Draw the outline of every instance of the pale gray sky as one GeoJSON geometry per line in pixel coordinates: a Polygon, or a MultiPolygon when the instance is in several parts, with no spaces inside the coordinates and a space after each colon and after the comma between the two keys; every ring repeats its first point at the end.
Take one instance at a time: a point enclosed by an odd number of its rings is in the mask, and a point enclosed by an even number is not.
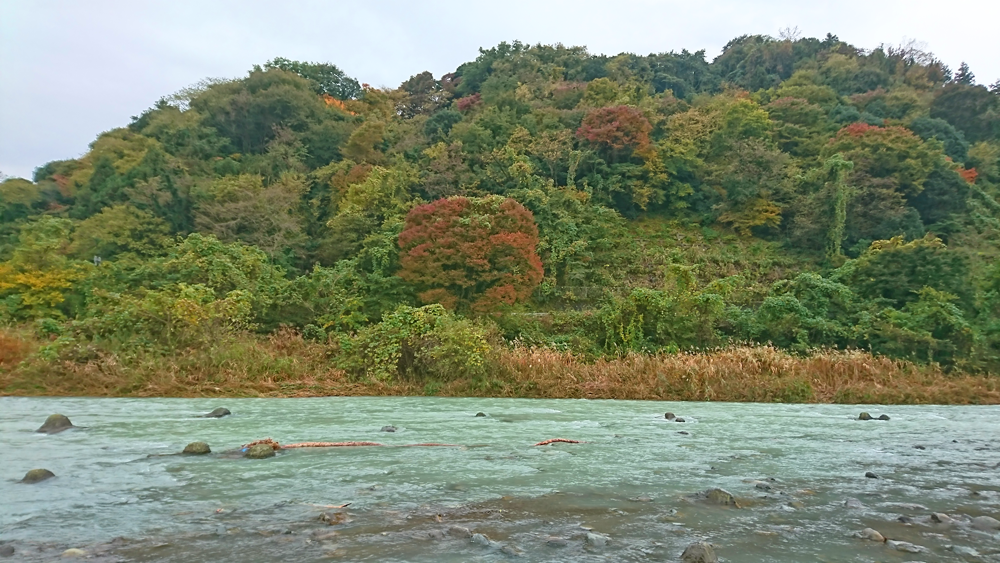
{"type": "Polygon", "coordinates": [[[513,40],[586,46],[594,53],[617,54],[706,49],[711,60],[728,40],[743,34],[778,34],[780,29],[797,26],[805,36],[823,37],[828,31],[857,46],[867,48],[917,39],[955,70],[964,59],[982,84],[1000,79],[1000,49],[997,42],[1000,1],[844,0],[834,2],[794,0],[626,0],[506,1],[487,4],[468,0],[380,1],[349,2],[232,0],[0,0],[0,173],[29,178],[34,168],[51,160],[79,157],[100,132],[124,125],[161,97],[208,77],[242,77],[252,65],[280,56],[292,59],[334,63],[361,82],[394,87],[413,74],[430,69],[437,77],[476,57],[478,48],[513,40]]]}

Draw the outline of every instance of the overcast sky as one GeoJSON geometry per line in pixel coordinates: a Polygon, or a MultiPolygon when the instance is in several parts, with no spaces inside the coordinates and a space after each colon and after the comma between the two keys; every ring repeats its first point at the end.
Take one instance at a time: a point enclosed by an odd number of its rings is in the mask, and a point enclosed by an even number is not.
{"type": "Polygon", "coordinates": [[[844,0],[835,2],[792,0],[630,0],[506,1],[486,3],[470,1],[337,1],[179,0],[0,0],[0,173],[29,178],[33,169],[50,160],[79,157],[100,132],[124,125],[163,96],[208,77],[239,77],[253,65],[280,56],[292,59],[334,63],[361,82],[394,87],[412,75],[428,69],[437,77],[476,57],[478,48],[507,40],[587,46],[595,54],[639,53],[705,49],[711,60],[728,40],[741,34],[778,34],[782,28],[798,27],[805,36],[823,37],[828,32],[864,49],[916,39],[953,69],[968,61],[979,82],[987,85],[1000,78],[1000,47],[997,42],[1000,1],[844,0]]]}

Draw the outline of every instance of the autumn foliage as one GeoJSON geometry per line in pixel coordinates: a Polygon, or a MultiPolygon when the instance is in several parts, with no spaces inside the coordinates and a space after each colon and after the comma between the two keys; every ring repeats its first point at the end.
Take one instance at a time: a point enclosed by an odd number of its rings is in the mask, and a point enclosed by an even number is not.
{"type": "Polygon", "coordinates": [[[604,107],[593,110],[587,114],[576,134],[578,138],[586,140],[591,143],[615,150],[623,149],[627,147],[642,148],[651,144],[649,135],[653,127],[639,109],[624,105],[610,107],[604,107]]]}
{"type": "Polygon", "coordinates": [[[399,236],[401,270],[398,275],[421,288],[420,299],[426,303],[439,303],[451,309],[466,308],[480,312],[526,300],[543,277],[542,263],[535,250],[538,243],[538,232],[532,213],[515,200],[498,196],[483,198],[451,197],[416,207],[407,214],[404,231],[399,236]]]}

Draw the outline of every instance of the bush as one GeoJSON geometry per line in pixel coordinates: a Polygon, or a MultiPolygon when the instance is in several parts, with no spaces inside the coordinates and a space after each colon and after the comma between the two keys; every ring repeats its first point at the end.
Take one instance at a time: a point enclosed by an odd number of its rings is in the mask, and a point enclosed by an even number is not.
{"type": "Polygon", "coordinates": [[[491,350],[489,342],[490,330],[471,321],[454,316],[437,303],[419,308],[403,306],[384,316],[382,321],[363,329],[353,336],[345,336],[340,343],[340,352],[336,361],[337,365],[355,377],[381,381],[390,381],[403,378],[428,379],[446,381],[460,378],[479,377],[485,374],[487,356],[491,350]]]}

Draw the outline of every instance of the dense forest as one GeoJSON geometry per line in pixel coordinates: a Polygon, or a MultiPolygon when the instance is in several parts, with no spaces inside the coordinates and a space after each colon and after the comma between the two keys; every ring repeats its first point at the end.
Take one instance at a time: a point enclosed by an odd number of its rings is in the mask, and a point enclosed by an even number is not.
{"type": "Polygon", "coordinates": [[[6,178],[0,186],[0,320],[8,347],[29,350],[0,365],[0,372],[90,364],[117,365],[225,346],[227,341],[292,333],[324,349],[323,361],[355,381],[430,380],[488,377],[494,351],[523,347],[568,353],[585,364],[636,354],[689,354],[749,345],[771,347],[804,357],[822,350],[854,350],[965,373],[1000,373],[1000,84],[981,86],[965,63],[955,71],[913,45],[860,50],[829,34],[825,39],[745,36],[734,39],[709,63],[704,51],[604,57],[573,46],[502,43],[439,78],[422,71],[392,90],[360,84],[333,65],[275,58],[238,79],[206,81],[160,100],[126,126],[100,134],[82,158],[45,163],[28,179],[6,178]]]}

